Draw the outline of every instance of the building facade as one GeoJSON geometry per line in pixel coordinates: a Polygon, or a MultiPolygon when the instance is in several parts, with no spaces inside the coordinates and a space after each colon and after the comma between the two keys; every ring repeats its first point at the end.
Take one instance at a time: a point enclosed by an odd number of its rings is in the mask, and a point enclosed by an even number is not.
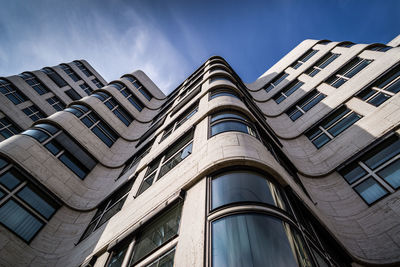
{"type": "Polygon", "coordinates": [[[137,71],[108,83],[84,60],[0,79],[1,123],[0,133],[4,140],[0,144],[0,266],[164,266],[376,266],[398,266],[400,262],[400,152],[399,128],[400,93],[400,36],[385,45],[308,40],[302,42],[253,83],[246,85],[222,57],[211,57],[169,95],[165,95],[142,71],[137,71]]]}

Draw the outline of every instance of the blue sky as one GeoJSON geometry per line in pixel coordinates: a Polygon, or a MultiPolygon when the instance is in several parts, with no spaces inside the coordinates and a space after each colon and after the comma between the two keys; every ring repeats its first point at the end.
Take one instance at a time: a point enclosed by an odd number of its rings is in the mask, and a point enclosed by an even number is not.
{"type": "Polygon", "coordinates": [[[109,0],[70,0],[66,1],[46,0],[23,1],[19,0],[0,0],[2,8],[0,10],[0,76],[6,76],[78,59],[86,59],[108,81],[119,78],[122,74],[141,69],[147,73],[164,92],[169,93],[208,58],[213,55],[223,56],[246,82],[253,81],[304,39],[328,39],[336,41],[348,40],[358,43],[386,43],[400,33],[400,1],[376,0],[294,1],[296,0],[262,1],[199,1],[149,0],[145,1],[109,0]]]}

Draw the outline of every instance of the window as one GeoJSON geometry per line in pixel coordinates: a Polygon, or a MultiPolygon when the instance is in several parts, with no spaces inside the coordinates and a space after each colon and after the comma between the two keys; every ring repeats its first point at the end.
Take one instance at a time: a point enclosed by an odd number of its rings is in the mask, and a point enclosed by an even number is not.
{"type": "MultiPolygon", "coordinates": [[[[138,263],[149,256],[161,247],[178,236],[181,214],[182,206],[182,202],[178,202],[171,205],[165,210],[136,231],[133,237],[129,236],[112,248],[106,264],[107,267],[121,267],[123,263],[128,264],[125,266],[137,266],[138,263]],[[128,249],[128,247],[133,247],[133,252],[128,249]]],[[[175,248],[172,248],[160,256],[152,258],[150,263],[143,266],[148,267],[172,267],[174,263],[175,248]]]]}
{"type": "Polygon", "coordinates": [[[213,76],[212,78],[211,76],[210,83],[217,81],[227,81],[233,83],[234,83],[231,79],[225,76],[213,76]]]}
{"type": "Polygon", "coordinates": [[[52,69],[47,67],[40,70],[44,73],[47,74],[47,75],[57,86],[61,88],[67,85],[68,85],[66,81],[57,73],[52,69]]]}
{"type": "Polygon", "coordinates": [[[37,79],[34,75],[24,72],[26,73],[24,73],[17,75],[24,79],[26,83],[30,85],[39,95],[42,95],[49,92],[48,88],[46,88],[44,84],[37,79]]]}
{"type": "Polygon", "coordinates": [[[224,111],[212,115],[210,118],[210,137],[214,136],[220,133],[231,131],[247,133],[257,138],[257,136],[254,125],[251,122],[246,116],[238,112],[232,111],[224,111]]]}
{"type": "Polygon", "coordinates": [[[85,93],[88,95],[92,95],[91,94],[93,91],[92,87],[91,89],[85,82],[83,84],[79,85],[82,90],[86,92],[85,93]]]}
{"type": "MultiPolygon", "coordinates": [[[[147,256],[152,253],[160,247],[168,242],[177,236],[178,234],[181,216],[182,203],[177,203],[170,208],[162,214],[152,222],[139,231],[135,238],[135,243],[131,259],[130,266],[132,266],[136,264],[147,256]]],[[[167,262],[173,262],[173,256],[172,254],[167,262]]],[[[149,265],[152,267],[155,265],[149,265]]]]}
{"type": "Polygon", "coordinates": [[[86,68],[82,62],[78,61],[74,61],[74,64],[88,77],[92,76],[93,74],[86,68]]]}
{"type": "Polygon", "coordinates": [[[389,192],[392,193],[400,187],[400,138],[396,135],[392,135],[379,143],[358,158],[354,160],[349,164],[338,170],[339,172],[351,186],[369,206],[388,194],[389,192]]]}
{"type": "Polygon", "coordinates": [[[7,117],[4,114],[0,113],[0,116],[1,114],[2,118],[0,118],[0,134],[6,139],[14,135],[18,134],[21,130],[19,126],[18,126],[12,121],[7,117]]]}
{"type": "Polygon", "coordinates": [[[300,68],[299,67],[307,61],[315,54],[319,51],[317,50],[310,49],[304,54],[296,61],[290,66],[294,69],[300,68]]]}
{"type": "Polygon", "coordinates": [[[99,117],[95,112],[91,110],[87,107],[82,105],[72,105],[64,110],[74,114],[78,118],[104,143],[110,148],[118,138],[118,134],[99,117]]]}
{"type": "Polygon", "coordinates": [[[198,110],[198,103],[195,103],[195,104],[185,110],[176,120],[166,127],[160,140],[161,143],[164,139],[165,139],[174,131],[179,128],[182,124],[193,116],[198,110]]]}
{"type": "Polygon", "coordinates": [[[211,267],[228,266],[245,267],[250,266],[254,267],[271,266],[297,266],[308,267],[312,266],[311,259],[306,249],[306,246],[299,232],[282,220],[267,214],[253,213],[248,212],[226,216],[211,222],[211,267]]]}
{"type": "Polygon", "coordinates": [[[283,89],[280,92],[273,96],[273,100],[278,104],[279,104],[287,98],[304,84],[303,82],[299,81],[296,79],[289,84],[283,89]]]}
{"type": "Polygon", "coordinates": [[[65,108],[65,104],[56,96],[52,96],[54,97],[51,97],[45,100],[57,111],[61,111],[65,108]]]}
{"type": "Polygon", "coordinates": [[[60,66],[69,77],[75,82],[80,81],[78,80],[82,80],[81,79],[69,66],[65,64],[61,64],[60,66]]]}
{"type": "Polygon", "coordinates": [[[339,54],[334,54],[329,52],[329,53],[316,62],[315,65],[308,69],[305,73],[312,77],[313,77],[318,73],[332,62],[338,57],[341,55],[339,54]]]}
{"type": "Polygon", "coordinates": [[[127,126],[129,126],[132,122],[133,121],[133,117],[127,112],[123,106],[119,103],[109,94],[105,92],[97,92],[92,95],[93,96],[101,100],[114,114],[115,115],[127,126]]]}
{"type": "Polygon", "coordinates": [[[5,96],[12,102],[16,105],[21,103],[27,101],[27,97],[18,89],[12,84],[8,81],[3,79],[0,79],[0,89],[1,93],[5,96]]]}
{"type": "Polygon", "coordinates": [[[219,89],[212,90],[210,93],[209,98],[210,100],[221,96],[228,96],[233,97],[239,99],[240,99],[239,95],[234,91],[230,89],[226,88],[217,88],[219,89]]]}
{"type": "Polygon", "coordinates": [[[68,135],[57,127],[51,124],[45,123],[38,124],[22,133],[23,134],[34,138],[45,147],[52,154],[81,179],[84,179],[90,171],[94,168],[97,163],[95,159],[88,153],[76,142],[68,135]]]}
{"type": "Polygon", "coordinates": [[[348,128],[361,118],[361,115],[354,112],[344,106],[342,106],[332,113],[325,118],[315,126],[306,132],[305,134],[310,141],[318,148],[322,147],[324,145],[348,128]]]}
{"type": "Polygon", "coordinates": [[[122,78],[125,78],[129,80],[139,91],[149,102],[151,100],[153,96],[150,93],[137,79],[131,76],[125,76],[122,78]]]}
{"type": "Polygon", "coordinates": [[[153,141],[151,141],[148,143],[138,151],[131,157],[125,162],[124,167],[121,173],[118,178],[122,177],[122,176],[134,166],[144,157],[149,153],[152,147],[153,141]]]}
{"type": "Polygon", "coordinates": [[[22,110],[32,121],[36,121],[42,118],[45,118],[46,116],[37,106],[33,105],[32,106],[22,109],[22,110]]]}
{"type": "Polygon", "coordinates": [[[96,78],[95,77],[92,81],[97,87],[98,88],[102,88],[104,86],[102,82],[101,82],[96,78]]]}
{"type": "Polygon", "coordinates": [[[203,75],[196,80],[194,80],[188,84],[179,96],[179,99],[181,99],[185,96],[190,92],[194,90],[195,89],[199,88],[200,84],[203,80],[203,75]]]}
{"type": "Polygon", "coordinates": [[[388,99],[393,96],[400,91],[400,65],[397,65],[395,68],[385,74],[371,85],[366,88],[357,94],[356,93],[356,97],[360,98],[368,103],[377,107],[379,106],[388,99]]]}
{"type": "Polygon", "coordinates": [[[110,219],[117,213],[121,210],[127,198],[133,184],[134,180],[130,180],[123,185],[104,201],[99,205],[96,213],[91,220],[91,221],[82,236],[80,240],[82,240],[89,236],[92,233],[110,219]]]}
{"type": "Polygon", "coordinates": [[[273,89],[286,78],[289,74],[288,74],[284,72],[277,76],[269,83],[265,86],[264,87],[267,93],[273,89]]]}
{"type": "Polygon", "coordinates": [[[382,46],[375,46],[367,49],[367,50],[378,51],[385,52],[391,49],[392,47],[393,49],[393,47],[381,45],[382,46]]]}
{"type": "Polygon", "coordinates": [[[249,171],[230,171],[232,172],[227,172],[214,176],[211,181],[211,210],[230,204],[244,202],[256,202],[271,205],[286,210],[288,210],[284,197],[282,196],[283,192],[275,184],[268,180],[265,176],[255,172],[249,171]]]}
{"type": "Polygon", "coordinates": [[[82,97],[73,89],[68,89],[70,90],[66,90],[65,93],[68,97],[70,97],[73,101],[80,100],[82,97]]]}
{"type": "Polygon", "coordinates": [[[356,57],[340,69],[333,75],[327,79],[325,83],[326,83],[336,88],[340,87],[343,84],[371,63],[373,60],[364,59],[357,57],[356,57]]]}
{"type": "Polygon", "coordinates": [[[340,44],[339,43],[338,47],[345,47],[349,48],[355,45],[354,43],[350,42],[344,42],[340,44]]]}
{"type": "Polygon", "coordinates": [[[128,99],[128,100],[138,111],[142,111],[144,107],[143,103],[135,96],[134,95],[126,86],[120,83],[113,83],[109,85],[115,88],[119,91],[120,91],[123,96],[128,99]]]}
{"type": "Polygon", "coordinates": [[[286,113],[290,118],[293,121],[295,121],[323,99],[327,96],[321,93],[317,90],[313,90],[308,94],[297,102],[296,101],[295,105],[290,108],[286,111],[286,113]]]}
{"type": "Polygon", "coordinates": [[[23,240],[28,243],[32,240],[51,218],[60,206],[60,203],[46,192],[42,190],[33,183],[33,178],[29,176],[18,167],[8,162],[4,159],[0,157],[0,223],[23,240]]]}
{"type": "Polygon", "coordinates": [[[137,196],[144,192],[158,180],[172,169],[192,153],[193,140],[194,130],[192,130],[188,133],[187,133],[177,141],[170,146],[167,150],[149,164],[144,178],[137,194],[137,196]]]}

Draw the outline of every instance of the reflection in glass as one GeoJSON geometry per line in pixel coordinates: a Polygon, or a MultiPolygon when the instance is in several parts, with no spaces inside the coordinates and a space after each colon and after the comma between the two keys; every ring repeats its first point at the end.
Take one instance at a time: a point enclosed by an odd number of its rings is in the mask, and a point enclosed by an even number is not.
{"type": "Polygon", "coordinates": [[[286,210],[286,206],[279,190],[276,186],[261,175],[257,173],[245,171],[237,171],[233,172],[225,173],[212,179],[212,209],[228,204],[240,202],[257,202],[269,204],[286,210]]]}
{"type": "Polygon", "coordinates": [[[212,266],[217,267],[259,267],[272,266],[276,267],[307,266],[311,266],[311,261],[304,247],[304,243],[298,234],[286,223],[276,218],[260,214],[242,214],[238,215],[233,215],[217,220],[212,223],[212,266]]]}

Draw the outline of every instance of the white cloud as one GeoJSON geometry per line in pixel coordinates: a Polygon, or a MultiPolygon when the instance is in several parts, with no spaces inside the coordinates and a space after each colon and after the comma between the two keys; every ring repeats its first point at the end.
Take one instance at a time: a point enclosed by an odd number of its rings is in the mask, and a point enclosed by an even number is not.
{"type": "MultiPolygon", "coordinates": [[[[122,6],[121,18],[130,23],[122,27],[107,16],[88,10],[69,10],[67,14],[55,21],[50,21],[43,19],[35,25],[35,31],[29,31],[21,25],[12,24],[7,26],[7,16],[0,16],[0,24],[6,25],[5,31],[7,32],[11,42],[15,42],[15,46],[8,46],[9,52],[7,53],[0,49],[0,56],[2,60],[0,64],[0,76],[13,75],[26,70],[32,70],[78,59],[86,59],[108,81],[118,78],[124,74],[138,69],[142,70],[167,94],[184,79],[190,68],[188,62],[169,40],[165,34],[161,32],[151,23],[151,19],[138,15],[135,10],[127,6],[122,6]],[[17,30],[21,31],[16,35],[17,30]]],[[[40,15],[40,10],[34,9],[30,12],[40,15]]]]}

